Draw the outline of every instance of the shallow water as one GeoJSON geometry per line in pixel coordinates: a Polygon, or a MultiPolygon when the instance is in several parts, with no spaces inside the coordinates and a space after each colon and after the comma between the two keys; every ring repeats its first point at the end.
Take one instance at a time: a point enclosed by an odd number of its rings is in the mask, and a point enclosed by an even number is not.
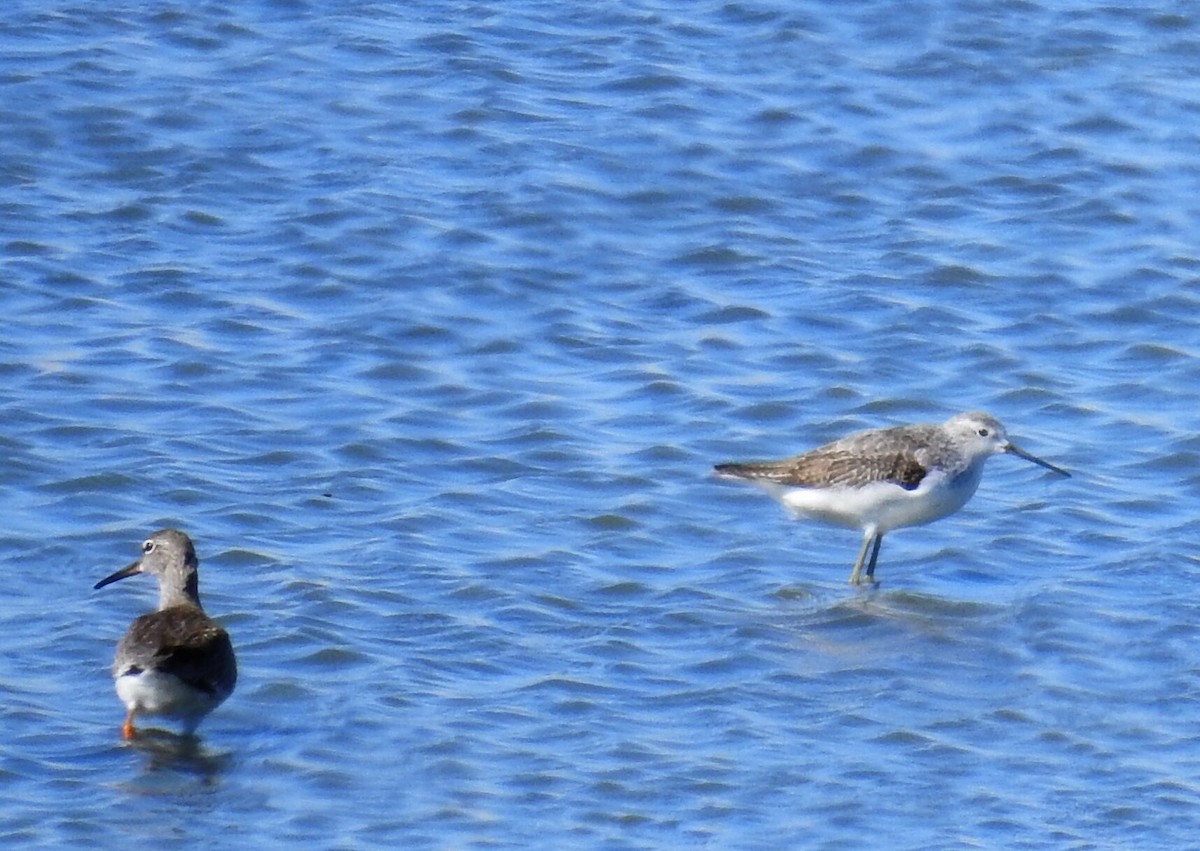
{"type": "Polygon", "coordinates": [[[172,843],[197,847],[659,848],[1193,847],[1200,839],[1196,700],[1197,360],[1197,19],[1189,12],[1025,3],[883,4],[665,4],[301,4],[204,4],[194,9],[15,3],[0,30],[0,271],[5,603],[0,608],[5,723],[0,838],[24,848],[172,843]],[[712,478],[712,462],[793,454],[858,428],[940,419],[969,408],[995,413],[1025,449],[1074,471],[1067,481],[1011,457],[991,461],[978,494],[957,516],[886,538],[874,590],[846,586],[858,535],[791,521],[763,494],[712,478]],[[147,531],[177,524],[197,540],[205,605],[234,635],[242,679],[193,744],[155,733],[124,747],[107,667],[117,636],[155,597],[148,579],[92,593],[91,584],[132,559],[147,531]]]}

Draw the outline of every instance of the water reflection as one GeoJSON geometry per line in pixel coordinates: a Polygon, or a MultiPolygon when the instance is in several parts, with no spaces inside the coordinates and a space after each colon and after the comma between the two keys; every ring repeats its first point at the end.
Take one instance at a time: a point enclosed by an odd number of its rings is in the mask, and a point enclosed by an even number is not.
{"type": "Polygon", "coordinates": [[[145,759],[146,772],[169,771],[199,777],[206,781],[213,781],[229,762],[229,754],[212,752],[204,747],[199,737],[182,735],[159,729],[140,729],[134,738],[123,744],[140,753],[145,759]]]}

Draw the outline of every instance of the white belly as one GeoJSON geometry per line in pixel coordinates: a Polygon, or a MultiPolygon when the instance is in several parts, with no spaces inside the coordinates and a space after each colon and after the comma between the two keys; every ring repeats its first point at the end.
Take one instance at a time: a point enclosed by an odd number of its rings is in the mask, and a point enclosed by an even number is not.
{"type": "Polygon", "coordinates": [[[979,483],[982,465],[975,469],[966,471],[952,480],[937,471],[925,477],[917,488],[908,490],[894,483],[879,482],[860,487],[822,488],[806,488],[782,486],[771,483],[761,484],[794,515],[845,527],[861,529],[872,528],[881,533],[900,528],[925,524],[955,512],[971,498],[979,483]]]}
{"type": "Polygon", "coordinates": [[[149,669],[140,673],[123,675],[116,680],[116,692],[127,708],[141,714],[160,715],[185,719],[200,719],[222,701],[210,694],[187,685],[174,676],[149,669]]]}

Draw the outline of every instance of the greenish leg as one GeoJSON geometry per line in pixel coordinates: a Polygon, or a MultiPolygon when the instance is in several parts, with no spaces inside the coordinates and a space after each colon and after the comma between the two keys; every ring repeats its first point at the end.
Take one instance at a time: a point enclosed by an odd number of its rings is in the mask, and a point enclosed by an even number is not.
{"type": "Polygon", "coordinates": [[[869,547],[871,552],[866,574],[867,580],[873,580],[873,575],[883,534],[872,531],[868,531],[864,536],[849,582],[855,585],[860,584],[860,579],[864,562],[867,562],[867,554],[869,547]]]}
{"type": "Polygon", "coordinates": [[[874,582],[874,573],[878,556],[880,550],[882,539],[882,534],[880,533],[875,536],[870,559],[866,571],[866,577],[869,582],[874,582]]]}

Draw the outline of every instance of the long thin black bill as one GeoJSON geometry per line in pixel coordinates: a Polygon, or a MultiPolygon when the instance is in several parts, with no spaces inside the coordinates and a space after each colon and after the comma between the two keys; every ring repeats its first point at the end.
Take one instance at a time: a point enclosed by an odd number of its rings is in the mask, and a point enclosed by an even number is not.
{"type": "Polygon", "coordinates": [[[96,583],[93,587],[94,591],[126,577],[139,573],[141,564],[139,560],[117,571],[96,583]]]}
{"type": "Polygon", "coordinates": [[[1005,451],[1018,456],[1063,476],[1070,477],[1071,474],[1066,470],[1041,459],[1025,451],[1016,445],[1009,443],[1005,451]]]}

